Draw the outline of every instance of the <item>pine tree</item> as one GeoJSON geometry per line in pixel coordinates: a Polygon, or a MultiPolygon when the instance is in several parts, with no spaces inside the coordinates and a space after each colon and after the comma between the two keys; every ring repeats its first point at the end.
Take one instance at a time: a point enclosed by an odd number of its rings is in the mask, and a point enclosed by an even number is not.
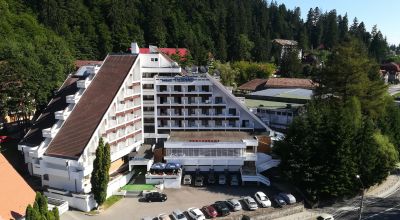
{"type": "Polygon", "coordinates": [[[95,201],[97,202],[100,207],[105,200],[105,196],[104,196],[102,184],[105,185],[102,183],[103,177],[103,173],[104,173],[102,169],[103,168],[104,156],[103,154],[104,150],[104,143],[102,138],[100,138],[98,148],[97,146],[96,153],[96,157],[93,163],[93,169],[91,177],[92,192],[94,196],[95,201]]]}
{"type": "Polygon", "coordinates": [[[98,206],[102,205],[106,199],[107,195],[107,190],[109,179],[109,170],[111,165],[110,152],[110,147],[108,143],[104,144],[103,138],[100,138],[98,147],[96,150],[96,157],[93,163],[93,169],[91,179],[92,188],[92,192],[94,196],[95,201],[97,202],[98,206]]]}

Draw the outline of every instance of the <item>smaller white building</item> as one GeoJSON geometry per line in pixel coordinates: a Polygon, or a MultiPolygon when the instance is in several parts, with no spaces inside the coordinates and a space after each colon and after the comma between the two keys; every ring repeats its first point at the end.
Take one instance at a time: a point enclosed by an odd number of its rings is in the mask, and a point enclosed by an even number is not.
{"type": "Polygon", "coordinates": [[[198,131],[192,132],[176,131],[172,131],[164,144],[165,152],[164,159],[169,163],[178,163],[182,165],[185,171],[208,171],[210,170],[219,171],[240,172],[240,169],[244,166],[254,167],[257,156],[257,152],[258,140],[254,137],[245,132],[235,131],[198,131]]]}

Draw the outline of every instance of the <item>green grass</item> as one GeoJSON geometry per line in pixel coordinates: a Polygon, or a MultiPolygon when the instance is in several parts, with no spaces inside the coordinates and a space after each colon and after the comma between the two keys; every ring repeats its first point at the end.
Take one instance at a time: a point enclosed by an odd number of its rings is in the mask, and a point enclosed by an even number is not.
{"type": "Polygon", "coordinates": [[[102,207],[103,209],[107,209],[108,208],[123,198],[122,196],[114,195],[111,196],[107,199],[106,200],[103,204],[102,207]]]}
{"type": "Polygon", "coordinates": [[[155,189],[154,185],[148,184],[129,184],[127,185],[126,185],[121,188],[122,190],[131,191],[136,191],[149,190],[153,190],[155,189]]]}

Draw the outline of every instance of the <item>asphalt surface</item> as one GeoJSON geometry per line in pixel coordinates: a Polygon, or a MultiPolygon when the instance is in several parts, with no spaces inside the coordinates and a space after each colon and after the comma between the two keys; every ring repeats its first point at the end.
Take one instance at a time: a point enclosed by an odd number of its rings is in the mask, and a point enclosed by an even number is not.
{"type": "MultiPolygon", "coordinates": [[[[396,220],[400,219],[400,191],[398,191],[386,198],[365,198],[364,201],[362,216],[362,219],[375,220],[396,220]]],[[[339,210],[334,213],[335,219],[342,220],[349,220],[358,219],[359,215],[360,197],[357,197],[352,201],[351,206],[343,207],[339,210]]]]}
{"type": "MultiPolygon", "coordinates": [[[[223,186],[215,185],[213,186],[202,187],[198,188],[189,186],[184,186],[180,189],[165,189],[164,191],[168,196],[168,200],[165,202],[156,202],[150,203],[144,202],[139,198],[132,198],[130,197],[124,198],[100,214],[95,216],[89,216],[82,212],[73,210],[68,211],[61,216],[61,220],[106,220],[113,219],[117,220],[132,219],[139,219],[146,216],[150,217],[154,217],[161,213],[165,213],[170,214],[173,210],[178,209],[185,211],[190,207],[196,207],[200,208],[205,205],[213,204],[215,201],[224,200],[230,198],[240,198],[248,195],[253,196],[258,191],[262,191],[267,194],[270,198],[280,191],[271,187],[267,187],[262,185],[258,186],[223,186]]],[[[246,207],[242,204],[245,210],[246,212],[246,207]]],[[[238,214],[244,211],[239,211],[238,214]]]]}

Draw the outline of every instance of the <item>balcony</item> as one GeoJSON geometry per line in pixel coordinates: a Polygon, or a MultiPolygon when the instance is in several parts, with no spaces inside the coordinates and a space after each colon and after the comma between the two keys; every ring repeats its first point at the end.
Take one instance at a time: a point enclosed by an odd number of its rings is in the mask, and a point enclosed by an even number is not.
{"type": "Polygon", "coordinates": [[[87,72],[90,74],[95,74],[99,71],[100,67],[101,66],[89,66],[91,67],[87,67],[87,72]]]}
{"type": "Polygon", "coordinates": [[[66,96],[66,102],[72,104],[74,104],[78,103],[79,99],[81,98],[81,94],[80,93],[76,93],[78,94],[70,95],[66,96]]]}
{"type": "Polygon", "coordinates": [[[55,117],[56,119],[65,121],[68,117],[70,114],[72,110],[73,106],[69,106],[64,110],[63,110],[55,112],[55,117]]]}
{"type": "Polygon", "coordinates": [[[42,132],[42,136],[46,138],[54,138],[56,135],[59,129],[47,128],[48,129],[43,129],[42,132]]]}
{"type": "Polygon", "coordinates": [[[80,88],[85,89],[89,86],[90,82],[90,80],[86,79],[85,80],[81,80],[77,81],[77,87],[80,88]]]}

